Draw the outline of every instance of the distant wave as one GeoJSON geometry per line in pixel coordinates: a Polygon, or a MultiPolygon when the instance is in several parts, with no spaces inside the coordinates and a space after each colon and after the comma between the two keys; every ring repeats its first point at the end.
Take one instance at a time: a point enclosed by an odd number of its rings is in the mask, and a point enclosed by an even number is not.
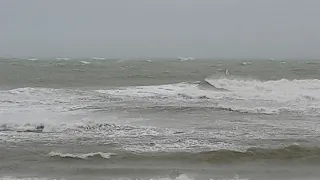
{"type": "Polygon", "coordinates": [[[195,60],[195,58],[191,57],[178,57],[177,59],[181,61],[184,61],[195,60]]]}
{"type": "Polygon", "coordinates": [[[90,62],[86,61],[79,61],[80,63],[85,64],[90,64],[90,62]]]}
{"type": "Polygon", "coordinates": [[[307,61],[304,63],[309,64],[319,64],[318,60],[317,62],[311,62],[307,61]]]}
{"type": "Polygon", "coordinates": [[[109,159],[112,156],[116,154],[110,153],[97,152],[91,153],[74,153],[76,154],[70,153],[63,153],[55,152],[51,152],[47,155],[53,157],[65,158],[80,159],[97,158],[109,159]]]}
{"type": "Polygon", "coordinates": [[[239,64],[244,65],[251,65],[252,63],[248,61],[249,62],[242,62],[239,64]]]}
{"type": "Polygon", "coordinates": [[[91,59],[96,60],[105,60],[107,58],[103,57],[94,57],[91,59]]]}
{"type": "Polygon", "coordinates": [[[58,57],[57,56],[56,60],[70,60],[70,58],[58,57]]]}
{"type": "Polygon", "coordinates": [[[33,61],[37,61],[39,59],[35,58],[30,58],[27,60],[33,61]]]}

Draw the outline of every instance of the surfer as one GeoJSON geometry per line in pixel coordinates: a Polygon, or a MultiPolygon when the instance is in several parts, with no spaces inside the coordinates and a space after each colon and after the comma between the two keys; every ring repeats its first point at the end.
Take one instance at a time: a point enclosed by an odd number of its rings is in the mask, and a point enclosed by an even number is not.
{"type": "Polygon", "coordinates": [[[230,75],[228,69],[225,69],[225,76],[229,76],[230,75]]]}

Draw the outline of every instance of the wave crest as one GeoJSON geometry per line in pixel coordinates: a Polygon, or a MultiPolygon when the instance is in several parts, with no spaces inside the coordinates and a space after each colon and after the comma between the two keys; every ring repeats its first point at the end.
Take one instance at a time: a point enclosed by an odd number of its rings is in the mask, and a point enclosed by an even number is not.
{"type": "Polygon", "coordinates": [[[81,159],[96,158],[110,159],[111,155],[112,156],[116,154],[110,153],[97,152],[91,153],[75,153],[77,154],[67,153],[51,152],[48,155],[48,156],[53,157],[66,158],[77,159],[81,159]]]}

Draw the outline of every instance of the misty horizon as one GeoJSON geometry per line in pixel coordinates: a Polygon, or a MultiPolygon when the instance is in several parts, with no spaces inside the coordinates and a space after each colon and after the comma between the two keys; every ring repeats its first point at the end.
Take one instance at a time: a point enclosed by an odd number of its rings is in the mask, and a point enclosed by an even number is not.
{"type": "Polygon", "coordinates": [[[320,14],[318,10],[320,2],[315,0],[300,1],[296,0],[245,1],[231,0],[227,1],[219,0],[214,1],[206,0],[192,1],[194,0],[154,1],[139,0],[135,1],[104,1],[100,0],[90,1],[56,1],[44,2],[39,0],[21,1],[13,1],[5,0],[0,2],[0,22],[2,28],[0,32],[0,57],[9,58],[54,58],[58,57],[81,58],[106,57],[123,59],[162,58],[193,57],[199,59],[314,59],[320,58],[320,24],[317,19],[320,14]]]}

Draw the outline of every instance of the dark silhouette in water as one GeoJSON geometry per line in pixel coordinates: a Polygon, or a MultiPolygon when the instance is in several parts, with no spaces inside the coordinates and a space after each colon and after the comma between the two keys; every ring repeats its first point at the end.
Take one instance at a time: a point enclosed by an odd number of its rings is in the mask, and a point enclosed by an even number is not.
{"type": "Polygon", "coordinates": [[[18,130],[13,130],[12,128],[5,126],[7,125],[2,125],[2,128],[1,126],[0,131],[9,131],[24,132],[30,132],[39,133],[43,132],[43,130],[45,126],[41,124],[39,126],[38,124],[35,128],[35,129],[18,130]]]}
{"type": "MultiPolygon", "coordinates": [[[[207,77],[204,81],[199,82],[198,87],[201,89],[206,90],[221,91],[229,91],[226,89],[222,88],[218,88],[216,87],[208,81],[207,77]]],[[[225,69],[225,77],[229,76],[230,74],[228,70],[229,69],[225,69]]]]}
{"type": "Polygon", "coordinates": [[[221,91],[229,91],[226,89],[222,88],[218,88],[213,85],[205,79],[204,81],[199,82],[198,87],[199,89],[206,90],[221,91]]]}

